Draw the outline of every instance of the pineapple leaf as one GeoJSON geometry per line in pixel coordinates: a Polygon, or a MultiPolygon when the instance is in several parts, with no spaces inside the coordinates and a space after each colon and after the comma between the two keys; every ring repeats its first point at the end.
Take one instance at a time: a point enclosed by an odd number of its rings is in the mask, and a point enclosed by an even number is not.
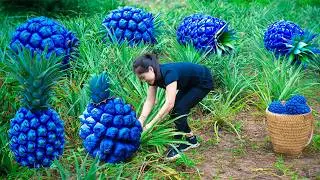
{"type": "Polygon", "coordinates": [[[295,55],[297,55],[301,53],[300,49],[295,49],[294,52],[295,55]]]}
{"type": "Polygon", "coordinates": [[[40,110],[48,108],[51,94],[52,96],[52,88],[62,77],[64,73],[63,72],[61,63],[61,58],[59,58],[54,55],[48,56],[45,50],[42,54],[31,52],[30,50],[23,48],[18,53],[12,52],[8,57],[7,64],[9,71],[12,75],[20,84],[22,91],[21,90],[22,98],[22,104],[32,110],[40,110]]]}
{"type": "Polygon", "coordinates": [[[309,44],[307,44],[304,42],[299,42],[297,46],[298,49],[300,49],[308,45],[309,44]]]}
{"type": "Polygon", "coordinates": [[[293,39],[287,43],[285,43],[286,47],[288,48],[289,60],[295,60],[305,63],[311,62],[309,61],[315,59],[315,53],[318,46],[319,45],[313,44],[312,45],[312,41],[318,36],[306,30],[303,36],[297,36],[293,37],[293,39]]]}
{"type": "Polygon", "coordinates": [[[234,46],[230,44],[235,38],[235,34],[233,30],[228,30],[228,26],[227,22],[224,26],[217,31],[214,37],[217,41],[216,47],[216,51],[218,55],[219,56],[223,55],[221,54],[230,53],[234,48],[234,46]]]}
{"type": "Polygon", "coordinates": [[[93,103],[98,104],[108,99],[109,97],[110,92],[109,89],[109,80],[107,75],[105,71],[98,75],[96,74],[95,73],[92,77],[89,82],[89,90],[91,98],[93,102],[93,103]]]}
{"type": "Polygon", "coordinates": [[[221,35],[222,37],[223,33],[225,33],[227,29],[227,23],[225,23],[216,33],[214,37],[215,39],[219,39],[221,35]]]}

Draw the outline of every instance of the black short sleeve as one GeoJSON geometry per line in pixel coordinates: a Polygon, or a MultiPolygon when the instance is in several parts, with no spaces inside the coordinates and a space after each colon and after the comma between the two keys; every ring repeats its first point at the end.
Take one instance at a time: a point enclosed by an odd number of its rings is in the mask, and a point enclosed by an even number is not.
{"type": "Polygon", "coordinates": [[[173,82],[178,80],[179,78],[177,72],[173,70],[168,70],[166,73],[164,80],[164,82],[165,86],[166,86],[173,82]]]}
{"type": "Polygon", "coordinates": [[[176,63],[172,63],[160,64],[160,77],[155,81],[155,85],[157,86],[165,89],[167,85],[171,84],[172,82],[177,81],[177,89],[182,90],[187,90],[191,88],[192,87],[200,87],[208,89],[209,88],[211,89],[213,85],[212,82],[212,77],[209,69],[204,66],[196,64],[185,62],[180,62],[176,63]]]}

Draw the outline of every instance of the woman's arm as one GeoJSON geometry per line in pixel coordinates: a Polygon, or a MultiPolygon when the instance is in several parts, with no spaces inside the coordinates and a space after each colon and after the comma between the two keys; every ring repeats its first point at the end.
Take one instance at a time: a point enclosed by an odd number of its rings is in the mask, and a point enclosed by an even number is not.
{"type": "Polygon", "coordinates": [[[157,88],[156,86],[149,86],[147,96],[147,98],[143,106],[143,108],[141,114],[139,118],[139,120],[142,126],[143,126],[144,122],[150,113],[152,109],[152,108],[155,103],[157,88]]]}
{"type": "Polygon", "coordinates": [[[145,129],[148,129],[154,124],[167,115],[171,111],[174,106],[175,102],[177,87],[177,81],[175,81],[166,86],[166,100],[164,104],[152,121],[146,125],[145,129]]]}

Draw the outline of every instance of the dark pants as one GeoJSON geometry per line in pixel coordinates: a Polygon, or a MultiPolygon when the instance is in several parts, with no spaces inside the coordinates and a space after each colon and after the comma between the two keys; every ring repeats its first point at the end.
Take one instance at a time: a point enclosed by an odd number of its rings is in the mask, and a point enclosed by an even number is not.
{"type": "MultiPolygon", "coordinates": [[[[182,116],[179,119],[175,120],[176,129],[181,132],[190,133],[191,131],[187,121],[187,116],[192,108],[202,100],[210,91],[210,89],[206,89],[197,87],[193,87],[186,91],[180,91],[177,93],[174,107],[171,112],[170,115],[171,118],[176,118],[180,116],[182,116]],[[184,116],[181,115],[186,115],[184,116]]],[[[181,136],[177,136],[176,138],[181,138],[181,136]]]]}

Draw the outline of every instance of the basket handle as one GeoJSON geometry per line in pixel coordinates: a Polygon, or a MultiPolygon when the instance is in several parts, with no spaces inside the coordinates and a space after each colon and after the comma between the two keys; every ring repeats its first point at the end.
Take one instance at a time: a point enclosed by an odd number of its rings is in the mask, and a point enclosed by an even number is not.
{"type": "MultiPolygon", "coordinates": [[[[314,129],[314,120],[312,114],[311,116],[311,120],[310,118],[311,122],[311,131],[309,139],[305,146],[305,147],[309,145],[311,142],[313,137],[314,129]]],[[[305,115],[304,118],[306,118],[305,115]]]]}

